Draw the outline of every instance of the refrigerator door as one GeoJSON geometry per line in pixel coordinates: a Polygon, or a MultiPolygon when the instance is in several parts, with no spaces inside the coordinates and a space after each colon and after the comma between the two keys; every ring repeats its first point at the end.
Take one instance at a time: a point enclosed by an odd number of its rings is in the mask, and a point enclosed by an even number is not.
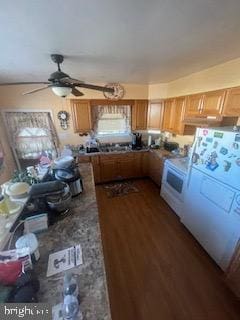
{"type": "Polygon", "coordinates": [[[192,167],[201,170],[202,172],[227,184],[230,186],[240,190],[240,132],[221,131],[217,129],[199,128],[196,137],[194,145],[194,149],[191,158],[192,167]]]}
{"type": "Polygon", "coordinates": [[[240,193],[238,190],[231,188],[208,176],[203,174],[202,172],[192,167],[191,175],[188,186],[186,190],[184,204],[184,215],[181,222],[186,226],[203,247],[222,269],[226,269],[234,252],[237,243],[240,237],[240,212],[238,212],[240,205],[240,193]]]}

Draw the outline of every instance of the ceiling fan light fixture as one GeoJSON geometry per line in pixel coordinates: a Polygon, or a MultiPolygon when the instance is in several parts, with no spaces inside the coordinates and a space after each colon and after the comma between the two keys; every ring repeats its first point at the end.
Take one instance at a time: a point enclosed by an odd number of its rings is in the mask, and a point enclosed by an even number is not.
{"type": "Polygon", "coordinates": [[[71,95],[72,89],[72,88],[68,86],[54,86],[51,88],[55,95],[62,97],[65,97],[69,95],[70,93],[71,95]]]}

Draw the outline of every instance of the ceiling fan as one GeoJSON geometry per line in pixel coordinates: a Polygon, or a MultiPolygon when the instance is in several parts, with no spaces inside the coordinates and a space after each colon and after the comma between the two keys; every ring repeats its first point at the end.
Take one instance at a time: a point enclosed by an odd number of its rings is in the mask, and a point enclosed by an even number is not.
{"type": "Polygon", "coordinates": [[[61,97],[65,97],[72,93],[75,96],[83,96],[83,93],[77,89],[78,87],[101,91],[104,93],[108,93],[113,94],[114,92],[114,88],[105,86],[100,86],[86,83],[80,80],[71,78],[68,74],[65,73],[61,70],[60,65],[64,60],[64,56],[59,54],[52,54],[51,57],[52,61],[57,64],[58,70],[50,75],[48,81],[38,82],[22,82],[4,83],[0,83],[0,86],[18,85],[43,84],[46,86],[40,88],[23,93],[23,95],[27,95],[50,88],[56,95],[61,97]]]}

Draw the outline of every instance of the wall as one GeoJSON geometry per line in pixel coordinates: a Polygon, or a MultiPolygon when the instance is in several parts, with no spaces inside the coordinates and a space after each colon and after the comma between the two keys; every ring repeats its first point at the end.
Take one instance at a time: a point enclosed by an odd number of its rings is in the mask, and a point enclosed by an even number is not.
{"type": "MultiPolygon", "coordinates": [[[[22,109],[31,111],[36,109],[43,110],[50,110],[52,113],[54,123],[62,146],[65,144],[78,144],[83,143],[86,138],[81,137],[73,131],[72,121],[71,116],[69,123],[70,125],[68,130],[63,130],[60,126],[57,118],[57,114],[61,109],[70,112],[70,99],[65,99],[57,96],[50,90],[40,92],[30,95],[23,96],[22,93],[36,88],[36,86],[9,86],[7,87],[0,87],[0,111],[7,110],[20,110],[22,109]]],[[[6,156],[5,167],[0,176],[0,184],[9,179],[15,167],[15,163],[10,149],[7,140],[5,129],[2,122],[0,122],[0,136],[4,143],[4,149],[6,156]]],[[[148,86],[146,85],[124,84],[125,92],[124,99],[148,99],[148,86]]],[[[100,92],[84,89],[84,95],[81,99],[104,99],[103,94],[100,92]]],[[[71,98],[75,98],[73,95],[71,98]]]]}
{"type": "Polygon", "coordinates": [[[204,70],[176,80],[165,84],[155,84],[149,85],[149,99],[154,99],[178,96],[219,89],[237,86],[240,86],[240,58],[227,62],[204,70]]]}
{"type": "MultiPolygon", "coordinates": [[[[176,80],[168,83],[153,84],[149,85],[149,99],[157,99],[180,96],[202,92],[209,91],[231,87],[240,86],[240,58],[238,58],[227,62],[204,70],[176,80]]],[[[187,144],[194,138],[190,136],[186,137],[176,136],[173,140],[177,141],[181,145],[186,143],[187,144]]],[[[240,126],[240,116],[238,123],[240,126]]]]}
{"type": "MultiPolygon", "coordinates": [[[[59,121],[57,118],[57,113],[61,110],[65,110],[70,112],[70,99],[66,99],[56,96],[50,89],[33,94],[23,96],[22,93],[36,88],[36,86],[14,86],[10,87],[0,87],[0,109],[4,109],[8,110],[13,109],[25,109],[29,110],[34,109],[34,110],[38,109],[42,110],[46,109],[52,111],[53,118],[56,128],[58,134],[62,145],[67,144],[78,144],[82,143],[83,139],[77,134],[73,132],[72,120],[71,117],[69,122],[70,126],[68,130],[64,130],[60,128],[59,121]]],[[[148,85],[144,85],[124,84],[125,92],[124,99],[148,99],[148,85]]],[[[102,99],[104,98],[102,93],[96,91],[84,89],[83,91],[85,95],[80,98],[85,99],[102,99]]],[[[72,96],[71,98],[76,98],[72,96]]]]}

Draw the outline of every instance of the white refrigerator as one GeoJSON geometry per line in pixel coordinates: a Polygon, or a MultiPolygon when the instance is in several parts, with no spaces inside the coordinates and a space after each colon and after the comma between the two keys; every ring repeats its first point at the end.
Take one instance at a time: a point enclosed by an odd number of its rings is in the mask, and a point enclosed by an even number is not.
{"type": "Polygon", "coordinates": [[[223,270],[226,270],[240,237],[240,132],[235,131],[231,128],[198,128],[192,150],[186,185],[184,195],[184,214],[182,218],[182,222],[189,230],[202,246],[223,270]]]}

